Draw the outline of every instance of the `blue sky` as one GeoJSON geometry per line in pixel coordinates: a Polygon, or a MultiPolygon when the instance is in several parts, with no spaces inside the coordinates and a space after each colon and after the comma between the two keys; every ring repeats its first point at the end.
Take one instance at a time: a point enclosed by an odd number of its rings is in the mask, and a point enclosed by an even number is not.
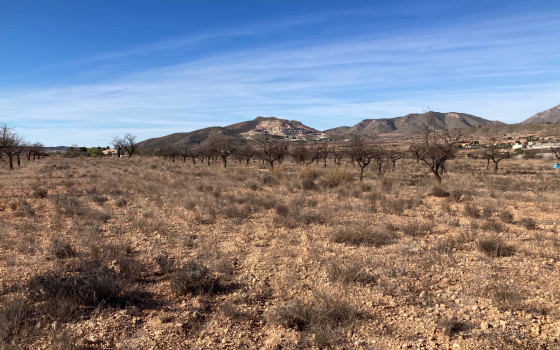
{"type": "Polygon", "coordinates": [[[225,125],[265,115],[293,119],[320,130],[343,125],[353,125],[365,118],[396,117],[425,110],[462,112],[513,124],[560,103],[560,1],[351,1],[309,0],[305,1],[161,0],[122,0],[1,0],[0,5],[0,121],[14,127],[31,142],[39,141],[49,146],[64,145],[107,146],[114,136],[132,133],[140,140],[217,125],[225,125]]]}

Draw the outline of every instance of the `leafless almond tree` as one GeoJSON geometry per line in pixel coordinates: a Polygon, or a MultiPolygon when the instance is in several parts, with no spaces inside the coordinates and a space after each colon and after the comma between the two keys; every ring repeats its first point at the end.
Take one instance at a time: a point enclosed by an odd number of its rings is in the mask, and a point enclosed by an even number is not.
{"type": "Polygon", "coordinates": [[[265,161],[273,168],[275,163],[281,163],[282,161],[288,153],[288,146],[286,142],[281,140],[275,139],[268,136],[263,136],[257,139],[259,156],[265,161]]]}
{"type": "Polygon", "coordinates": [[[445,167],[447,160],[454,158],[457,150],[457,147],[463,135],[459,132],[453,133],[447,130],[439,131],[434,130],[431,126],[427,125],[426,126],[424,133],[411,144],[410,151],[414,157],[428,166],[438,182],[441,183],[441,173],[445,172],[445,167]]]}
{"type": "Polygon", "coordinates": [[[23,142],[23,138],[19,135],[11,128],[10,128],[4,124],[0,124],[0,154],[2,153],[7,156],[10,170],[14,170],[13,161],[13,157],[18,153],[23,142]]]}
{"type": "Polygon", "coordinates": [[[486,146],[482,149],[481,154],[482,158],[487,159],[487,168],[488,170],[491,160],[494,164],[494,172],[496,173],[498,170],[498,165],[501,160],[511,158],[512,154],[509,150],[498,146],[499,145],[491,144],[486,146]]]}

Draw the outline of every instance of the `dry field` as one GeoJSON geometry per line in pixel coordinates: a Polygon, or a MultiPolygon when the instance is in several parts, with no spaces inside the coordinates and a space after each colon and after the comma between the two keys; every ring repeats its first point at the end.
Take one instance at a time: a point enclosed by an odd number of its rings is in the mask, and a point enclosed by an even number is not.
{"type": "Polygon", "coordinates": [[[412,160],[398,161],[396,170],[378,177],[371,165],[362,184],[357,180],[359,171],[348,164],[340,166],[299,166],[288,161],[272,171],[259,162],[247,166],[231,162],[226,170],[219,162],[211,165],[164,161],[157,157],[61,159],[55,157],[25,164],[14,171],[0,170],[0,349],[290,349],[313,348],[358,349],[560,349],[560,174],[542,160],[504,160],[497,175],[485,169],[485,161],[452,160],[440,187],[421,165],[412,160]]]}

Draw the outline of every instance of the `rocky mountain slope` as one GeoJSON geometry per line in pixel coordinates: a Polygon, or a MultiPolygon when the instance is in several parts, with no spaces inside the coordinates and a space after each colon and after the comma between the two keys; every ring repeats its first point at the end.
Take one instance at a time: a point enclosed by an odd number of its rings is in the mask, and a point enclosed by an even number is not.
{"type": "Polygon", "coordinates": [[[211,127],[197,130],[185,133],[176,133],[161,137],[146,140],[140,143],[139,146],[146,149],[152,149],[166,146],[179,147],[183,147],[190,144],[196,144],[204,141],[211,134],[220,132],[230,137],[251,138],[255,136],[264,134],[281,137],[304,137],[315,138],[323,136],[321,132],[305,125],[297,121],[293,121],[271,117],[258,117],[253,120],[242,122],[222,127],[211,127]]]}
{"type": "Polygon", "coordinates": [[[523,124],[535,124],[556,123],[560,123],[560,105],[555,106],[545,111],[536,114],[526,120],[521,123],[523,124]]]}
{"type": "Polygon", "coordinates": [[[422,131],[428,122],[438,130],[463,128],[468,127],[476,127],[489,125],[504,124],[500,122],[487,120],[470,114],[450,112],[448,113],[428,112],[421,114],[409,114],[403,117],[376,119],[366,119],[351,127],[330,129],[323,131],[329,135],[334,135],[351,136],[355,135],[370,136],[375,136],[388,133],[411,134],[417,133],[422,131]]]}
{"type": "Polygon", "coordinates": [[[184,133],[176,133],[161,137],[145,140],[138,145],[143,149],[154,149],[168,146],[180,148],[188,145],[201,143],[211,134],[220,132],[228,136],[249,139],[259,135],[270,135],[280,137],[290,137],[312,139],[323,137],[338,138],[350,137],[355,135],[370,136],[378,136],[384,134],[414,134],[423,131],[426,123],[430,123],[438,130],[497,125],[504,124],[496,121],[491,121],[469,114],[452,112],[448,113],[430,112],[422,114],[409,114],[402,117],[378,119],[366,119],[351,127],[343,126],[326,130],[322,132],[307,126],[298,121],[289,120],[272,117],[258,117],[253,120],[238,123],[222,127],[211,127],[184,133]]]}

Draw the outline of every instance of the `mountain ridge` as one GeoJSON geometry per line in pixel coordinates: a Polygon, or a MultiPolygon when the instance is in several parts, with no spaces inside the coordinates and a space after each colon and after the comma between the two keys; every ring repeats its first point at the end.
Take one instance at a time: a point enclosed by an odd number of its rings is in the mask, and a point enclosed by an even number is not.
{"type": "Polygon", "coordinates": [[[520,124],[537,124],[556,123],[560,123],[560,104],[547,110],[537,113],[524,121],[520,124]]]}
{"type": "Polygon", "coordinates": [[[414,134],[423,131],[427,123],[431,125],[437,130],[449,130],[461,128],[505,124],[498,121],[492,121],[465,113],[450,112],[446,113],[434,112],[421,113],[415,113],[393,118],[365,119],[352,126],[344,126],[320,131],[295,120],[282,119],[275,117],[265,117],[259,116],[252,120],[235,123],[224,127],[216,126],[200,129],[184,133],[175,133],[161,137],[148,139],[139,143],[139,147],[147,149],[154,149],[168,146],[180,148],[193,144],[198,144],[204,141],[213,133],[221,133],[231,137],[249,139],[259,135],[267,135],[286,138],[286,137],[306,139],[333,138],[345,138],[355,136],[363,136],[374,137],[385,134],[414,134]]]}

